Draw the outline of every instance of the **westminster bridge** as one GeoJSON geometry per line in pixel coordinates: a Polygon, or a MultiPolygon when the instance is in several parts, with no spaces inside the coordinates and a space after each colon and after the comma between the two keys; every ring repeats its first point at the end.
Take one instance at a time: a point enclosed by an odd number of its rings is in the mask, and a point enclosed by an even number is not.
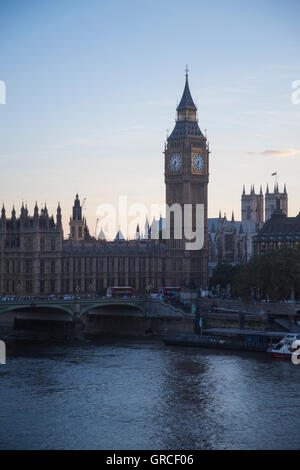
{"type": "MultiPolygon", "coordinates": [[[[93,298],[75,298],[68,300],[55,298],[51,299],[17,300],[0,301],[0,334],[5,330],[27,330],[55,332],[54,337],[58,331],[62,337],[73,336],[74,331],[80,330],[90,334],[147,334],[162,335],[167,333],[194,333],[197,328],[198,320],[195,314],[187,313],[176,307],[160,300],[147,297],[142,297],[119,299],[103,297],[93,298]]],[[[254,303],[246,305],[236,301],[226,302],[222,300],[217,307],[216,302],[200,301],[199,310],[203,320],[204,330],[212,332],[211,328],[247,329],[264,331],[271,329],[296,332],[300,332],[300,303],[282,303],[272,304],[254,303]]]]}
{"type": "Polygon", "coordinates": [[[0,326],[6,326],[10,329],[17,330],[29,329],[38,330],[64,330],[69,332],[75,329],[80,323],[86,333],[157,334],[161,335],[168,331],[177,331],[194,332],[195,315],[189,314],[175,307],[160,300],[143,297],[121,299],[104,297],[98,298],[76,298],[68,300],[55,298],[51,299],[40,299],[28,300],[24,299],[0,301],[0,326]]]}

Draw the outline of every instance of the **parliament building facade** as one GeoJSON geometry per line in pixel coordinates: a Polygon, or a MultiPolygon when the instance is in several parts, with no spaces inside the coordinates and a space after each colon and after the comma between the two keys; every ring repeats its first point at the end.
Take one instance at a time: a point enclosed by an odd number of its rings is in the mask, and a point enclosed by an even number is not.
{"type": "Polygon", "coordinates": [[[76,197],[70,222],[70,236],[65,240],[63,231],[61,209],[58,204],[56,218],[49,215],[46,204],[40,211],[36,203],[33,215],[29,215],[27,207],[22,204],[21,212],[18,218],[14,207],[8,218],[4,205],[1,212],[0,227],[0,296],[34,296],[74,294],[103,294],[108,286],[131,286],[141,293],[149,289],[156,291],[159,287],[168,285],[178,286],[188,289],[206,289],[208,284],[208,246],[207,193],[209,169],[209,151],[207,142],[198,125],[197,110],[190,92],[187,73],[184,91],[177,109],[177,118],[174,130],[168,138],[165,147],[165,168],[166,202],[169,206],[177,203],[183,208],[186,203],[192,207],[192,226],[195,230],[196,218],[196,204],[202,204],[204,211],[204,245],[200,250],[185,250],[185,239],[175,239],[174,234],[174,219],[170,218],[170,240],[149,239],[122,240],[118,235],[114,241],[107,241],[101,237],[95,238],[90,235],[78,195],[76,197]]]}

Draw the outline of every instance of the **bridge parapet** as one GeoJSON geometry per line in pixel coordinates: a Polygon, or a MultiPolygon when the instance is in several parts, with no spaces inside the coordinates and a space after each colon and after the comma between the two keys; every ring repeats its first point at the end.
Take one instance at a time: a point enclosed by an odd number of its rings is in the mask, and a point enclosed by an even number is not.
{"type": "Polygon", "coordinates": [[[104,298],[99,298],[83,299],[75,298],[71,300],[57,299],[15,300],[17,301],[0,301],[0,314],[12,311],[17,311],[21,309],[40,309],[45,308],[61,310],[71,315],[73,320],[80,319],[83,315],[91,310],[103,307],[119,306],[126,308],[139,310],[144,316],[151,317],[168,317],[177,318],[190,317],[190,315],[177,308],[174,306],[157,299],[150,299],[145,297],[141,297],[124,299],[119,299],[103,297],[104,298]]]}

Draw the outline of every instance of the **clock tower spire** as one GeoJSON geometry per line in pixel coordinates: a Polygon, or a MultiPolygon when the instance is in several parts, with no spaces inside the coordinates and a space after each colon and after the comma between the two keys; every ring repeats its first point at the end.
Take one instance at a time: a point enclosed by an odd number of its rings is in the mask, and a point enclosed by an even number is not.
{"type": "Polygon", "coordinates": [[[208,280],[208,259],[207,208],[208,197],[207,193],[209,169],[209,153],[207,139],[202,133],[198,124],[197,109],[190,92],[188,76],[188,70],[186,70],[186,79],[183,93],[177,109],[177,117],[174,129],[168,138],[165,150],[165,168],[166,202],[170,215],[167,221],[169,225],[170,237],[166,244],[167,250],[166,279],[167,285],[181,286],[189,288],[207,288],[208,280]],[[186,236],[184,217],[190,207],[192,215],[191,220],[192,231],[196,233],[202,229],[203,241],[201,248],[187,249],[187,242],[193,241],[186,236]],[[176,226],[180,221],[172,210],[172,205],[180,206],[182,215],[182,227],[180,236],[176,226]],[[201,206],[203,218],[196,217],[201,206]]]}

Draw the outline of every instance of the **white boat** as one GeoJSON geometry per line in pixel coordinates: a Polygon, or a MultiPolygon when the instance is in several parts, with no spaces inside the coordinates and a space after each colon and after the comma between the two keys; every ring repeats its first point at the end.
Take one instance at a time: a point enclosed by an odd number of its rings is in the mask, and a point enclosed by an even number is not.
{"type": "Polygon", "coordinates": [[[293,354],[300,360],[300,334],[288,334],[280,341],[276,344],[271,345],[268,351],[273,357],[290,359],[293,354]]]}

